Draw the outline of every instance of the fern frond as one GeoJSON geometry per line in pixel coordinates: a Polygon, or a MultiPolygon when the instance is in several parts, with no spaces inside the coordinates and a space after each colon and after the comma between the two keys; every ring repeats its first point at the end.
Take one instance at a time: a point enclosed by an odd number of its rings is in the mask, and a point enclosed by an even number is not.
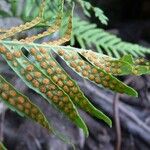
{"type": "MultiPolygon", "coordinates": [[[[81,50],[77,51],[77,48],[76,51],[73,51],[73,49],[66,49],[66,51],[63,47],[64,54],[63,56],[59,56],[66,62],[66,64],[82,77],[91,81],[98,85],[102,85],[106,88],[108,88],[114,91],[121,93],[125,93],[132,96],[137,96],[137,95],[136,91],[131,88],[127,86],[123,83],[119,81],[119,80],[112,76],[103,69],[99,68],[95,66],[93,66],[88,62],[85,61],[77,54],[81,52],[81,50]],[[73,57],[76,57],[76,59],[73,59],[73,57]],[[64,58],[69,57],[66,59],[64,58]],[[71,52],[68,51],[70,50],[71,52]],[[116,85],[118,86],[115,86],[116,85]]],[[[53,50],[59,54],[58,49],[57,50],[53,50]]]]}
{"type": "MultiPolygon", "coordinates": [[[[37,17],[30,22],[28,22],[24,24],[22,24],[16,27],[12,27],[11,29],[6,30],[6,33],[0,35],[0,40],[2,40],[12,36],[23,31],[30,29],[36,25],[40,23],[42,23],[43,19],[42,16],[43,18],[44,8],[45,10],[45,5],[46,1],[44,0],[42,0],[40,9],[38,17],[37,17]]],[[[2,31],[4,30],[2,29],[1,29],[2,31]]]]}
{"type": "Polygon", "coordinates": [[[8,82],[0,75],[0,97],[3,102],[5,102],[10,109],[17,112],[19,115],[28,117],[42,125],[42,126],[46,128],[50,131],[52,131],[52,129],[46,118],[39,108],[34,104],[25,96],[19,92],[8,82]]]}
{"type": "Polygon", "coordinates": [[[83,11],[86,16],[91,17],[91,14],[89,12],[91,9],[94,13],[96,18],[97,17],[99,19],[102,24],[107,25],[108,19],[105,15],[102,9],[98,8],[99,7],[94,7],[91,5],[92,4],[88,2],[83,0],[77,0],[80,4],[82,7],[83,11]]]}
{"type": "MultiPolygon", "coordinates": [[[[67,93],[75,105],[79,107],[90,114],[104,121],[110,126],[112,125],[111,120],[100,111],[95,108],[84,95],[82,91],[81,91],[79,87],[76,83],[65,71],[54,58],[52,54],[47,51],[49,51],[48,49],[40,48],[38,49],[37,49],[35,53],[32,53],[32,49],[31,52],[29,49],[30,54],[33,56],[36,63],[36,66],[41,70],[48,76],[50,76],[54,83],[56,84],[63,90],[67,93]],[[41,65],[41,61],[47,66],[46,68],[42,66],[41,65]],[[57,73],[58,75],[58,76],[56,75],[57,73]]],[[[24,48],[28,49],[28,47],[26,47],[24,48]]],[[[60,102],[60,104],[61,106],[62,102],[60,102]]],[[[61,96],[60,94],[59,96],[61,96]]]]}
{"type": "MultiPolygon", "coordinates": [[[[83,129],[84,132],[86,136],[88,135],[88,131],[86,126],[82,119],[80,117],[74,105],[68,96],[58,85],[53,82],[51,78],[46,75],[40,70],[31,62],[25,57],[21,50],[24,47],[20,47],[17,45],[13,45],[13,49],[12,50],[12,46],[7,46],[9,45],[5,46],[5,53],[2,55],[7,62],[8,64],[16,73],[26,84],[29,87],[38,93],[42,96],[51,104],[51,102],[63,112],[78,126],[83,129]],[[59,93],[62,93],[62,96],[60,97],[59,98],[59,93]],[[62,105],[59,105],[59,101],[63,102],[62,103],[62,105]],[[40,76],[37,77],[37,73],[39,75],[40,73],[40,76]]],[[[45,68],[46,67],[44,62],[41,62],[41,66],[45,68]]]]}
{"type": "Polygon", "coordinates": [[[70,41],[71,37],[72,29],[72,16],[70,16],[69,19],[68,28],[64,36],[63,36],[56,40],[44,43],[42,44],[55,45],[61,45],[69,41],[70,41]]]}
{"type": "Polygon", "coordinates": [[[31,37],[27,37],[24,39],[19,40],[22,42],[30,43],[34,42],[34,41],[47,36],[50,35],[55,32],[58,31],[59,27],[60,29],[61,21],[61,16],[63,16],[59,14],[57,18],[56,19],[56,20],[53,25],[47,28],[46,31],[45,31],[41,33],[36,35],[32,35],[31,37]]]}
{"type": "Polygon", "coordinates": [[[122,58],[121,59],[121,60],[126,61],[132,65],[133,67],[133,71],[132,71],[134,75],[137,75],[150,74],[150,61],[147,60],[143,58],[133,59],[134,58],[130,55],[126,55],[122,58]]]}
{"type": "MultiPolygon", "coordinates": [[[[86,21],[84,21],[77,17],[75,17],[73,23],[74,21],[73,28],[73,32],[74,38],[76,38],[82,48],[86,49],[86,47],[91,47],[95,46],[96,50],[101,53],[105,53],[110,56],[114,56],[118,58],[122,56],[122,55],[131,54],[135,57],[144,56],[144,54],[149,53],[150,53],[150,49],[148,48],[143,47],[136,44],[132,44],[127,42],[122,41],[122,39],[118,38],[118,37],[107,32],[102,29],[97,28],[96,24],[92,24],[86,21]]],[[[74,39],[72,39],[71,45],[74,45],[74,39]]]]}
{"type": "MultiPolygon", "coordinates": [[[[137,96],[136,91],[126,85],[110,74],[106,72],[105,68],[101,68],[93,65],[91,65],[92,60],[89,62],[82,59],[79,54],[83,55],[86,52],[83,50],[79,50],[77,49],[59,46],[51,46],[39,44],[27,44],[19,42],[1,41],[1,52],[3,56],[10,66],[20,77],[28,86],[41,95],[50,102],[51,101],[62,111],[78,126],[82,128],[87,135],[87,129],[85,125],[79,115],[75,107],[75,105],[83,109],[89,113],[103,120],[111,126],[111,121],[101,112],[96,109],[87,99],[83,94],[78,86],[76,85],[74,80],[70,77],[65,72],[56,61],[51,54],[52,50],[58,54],[66,63],[67,65],[82,77],[89,80],[98,85],[102,85],[107,88],[120,93],[125,93],[132,96],[137,96]],[[24,48],[29,51],[34,57],[34,64],[26,58],[20,50],[24,48]],[[78,96],[75,95],[77,91],[78,96]],[[60,98],[60,92],[62,96],[60,98]],[[67,105],[65,102],[67,99],[67,105]],[[51,92],[48,90],[53,90],[51,92]]],[[[121,68],[123,64],[119,67],[121,68]]]]}

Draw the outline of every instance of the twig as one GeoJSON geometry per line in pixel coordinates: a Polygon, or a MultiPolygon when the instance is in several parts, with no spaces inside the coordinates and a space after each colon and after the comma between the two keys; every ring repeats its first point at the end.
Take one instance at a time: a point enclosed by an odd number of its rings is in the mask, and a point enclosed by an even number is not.
{"type": "Polygon", "coordinates": [[[2,143],[3,140],[4,135],[3,137],[3,135],[4,131],[3,133],[4,126],[5,112],[5,111],[1,113],[0,122],[0,140],[2,143]]]}
{"type": "Polygon", "coordinates": [[[116,150],[120,150],[121,148],[121,143],[122,139],[121,132],[120,120],[119,115],[119,106],[118,108],[119,102],[119,94],[115,94],[113,105],[113,109],[115,124],[115,126],[117,138],[115,148],[116,150]]]}

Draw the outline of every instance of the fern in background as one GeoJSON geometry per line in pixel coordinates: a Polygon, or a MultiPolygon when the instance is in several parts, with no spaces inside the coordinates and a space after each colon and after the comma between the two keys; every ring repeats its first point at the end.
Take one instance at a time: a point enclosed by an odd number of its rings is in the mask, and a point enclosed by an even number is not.
{"type": "Polygon", "coordinates": [[[72,40],[71,45],[74,45],[75,39],[78,41],[82,48],[86,48],[86,47],[90,48],[95,47],[95,50],[100,53],[104,53],[110,56],[116,57],[118,58],[124,55],[128,54],[132,54],[132,56],[136,57],[143,56],[147,53],[150,53],[150,49],[142,46],[140,46],[137,44],[130,44],[132,43],[122,41],[122,39],[105,31],[102,29],[97,28],[97,26],[96,24],[92,24],[87,21],[81,20],[80,18],[76,17],[74,17],[74,27],[72,40]]]}
{"type": "MultiPolygon", "coordinates": [[[[101,34],[95,36],[91,38],[92,34],[97,31],[95,25],[88,24],[85,21],[77,20],[77,18],[73,18],[72,9],[73,11],[73,5],[64,5],[64,1],[57,1],[57,5],[55,5],[53,12],[49,11],[50,7],[48,1],[43,0],[41,4],[33,1],[26,1],[25,10],[21,15],[28,20],[28,16],[32,10],[33,6],[37,6],[32,22],[27,22],[19,26],[8,29],[1,29],[2,34],[0,34],[0,53],[4,59],[14,72],[23,80],[26,85],[44,98],[50,104],[70,120],[78,127],[82,129],[86,137],[88,136],[88,128],[78,112],[78,108],[101,120],[102,120],[111,127],[112,123],[109,117],[108,117],[102,112],[93,106],[91,102],[87,98],[82,91],[75,80],[69,75],[55,58],[53,53],[60,57],[63,62],[74,72],[84,79],[88,80],[99,86],[115,92],[127,94],[128,95],[137,97],[138,93],[132,88],[128,86],[116,78],[115,76],[126,75],[135,75],[150,74],[150,62],[143,59],[136,59],[129,55],[125,55],[120,58],[114,58],[110,56],[120,56],[119,46],[118,42],[128,45],[128,44],[102,30],[103,36],[104,36],[101,40],[101,34]],[[88,50],[75,48],[68,46],[60,46],[70,40],[72,28],[72,20],[77,23],[74,23],[73,34],[84,48],[91,43],[94,42],[98,43],[96,47],[103,46],[103,49],[108,50],[109,56],[88,50]],[[36,28],[39,27],[44,27],[44,29],[41,33],[26,37],[25,39],[17,40],[18,39],[9,40],[16,37],[14,35],[19,34],[24,31],[27,31],[32,28],[36,28]],[[37,44],[37,40],[51,35],[56,32],[59,32],[59,38],[55,40],[37,44]],[[28,52],[28,57],[23,54],[24,49],[28,52]],[[117,47],[118,43],[118,48],[116,54],[113,49],[117,47]],[[31,11],[26,11],[29,6],[31,11]],[[51,15],[45,15],[50,12],[52,12],[51,15]],[[49,20],[52,14],[54,14],[51,20],[49,20]],[[88,44],[84,45],[86,41],[88,44]],[[85,29],[82,28],[86,25],[85,29]],[[79,30],[77,32],[77,26],[79,30]]],[[[61,139],[71,145],[72,143],[69,138],[62,133],[60,133],[51,120],[48,119],[42,112],[39,107],[32,103],[26,96],[22,94],[15,88],[0,74],[0,98],[11,110],[16,111],[19,115],[27,117],[37,122],[61,139]]],[[[20,1],[10,1],[11,3],[13,15],[17,14],[16,9],[20,1]]],[[[130,52],[138,55],[132,55],[134,56],[141,55],[149,50],[143,48],[142,52],[140,49],[130,52]]],[[[130,48],[135,46],[131,44],[130,48]]],[[[83,2],[80,1],[84,8],[83,2]]],[[[95,8],[90,5],[91,9],[95,8]]],[[[101,15],[105,15],[102,12],[101,15]]]]}

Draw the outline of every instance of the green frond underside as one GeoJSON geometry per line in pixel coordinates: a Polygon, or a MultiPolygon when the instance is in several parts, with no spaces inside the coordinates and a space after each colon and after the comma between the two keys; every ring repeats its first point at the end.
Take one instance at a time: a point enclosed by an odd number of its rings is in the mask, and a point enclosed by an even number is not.
{"type": "MultiPolygon", "coordinates": [[[[98,29],[95,24],[91,24],[76,17],[73,18],[73,25],[72,44],[77,40],[83,49],[79,49],[67,46],[59,46],[70,40],[72,28],[72,13],[72,5],[68,7],[65,13],[63,13],[64,5],[64,1],[62,0],[55,1],[58,5],[52,14],[46,17],[48,13],[48,8],[51,7],[47,2],[47,0],[42,0],[42,4],[39,13],[39,9],[35,12],[34,17],[39,16],[30,22],[24,24],[17,27],[14,27],[8,30],[0,30],[4,34],[0,34],[0,53],[15,73],[24,81],[27,86],[37,92],[53,106],[65,115],[77,126],[82,129],[87,137],[88,135],[88,128],[78,112],[77,107],[81,108],[82,110],[112,126],[111,120],[102,112],[93,106],[93,105],[84,94],[76,82],[62,67],[57,61],[53,55],[53,53],[57,54],[66,64],[69,68],[83,78],[86,79],[100,87],[104,87],[112,91],[126,94],[130,96],[137,96],[138,94],[134,89],[128,86],[116,78],[115,76],[126,75],[135,75],[150,74],[150,61],[132,57],[144,56],[145,52],[149,54],[150,50],[141,46],[124,42],[118,37],[107,32],[102,29],[98,29]],[[41,26],[46,27],[46,31],[40,34],[34,35],[20,41],[7,41],[6,39],[15,35],[16,34],[37,26],[41,26]],[[60,38],[46,43],[38,44],[34,43],[36,40],[50,35],[59,30],[60,38]],[[84,50],[88,47],[92,47],[94,46],[99,53],[88,50],[84,50]],[[22,50],[27,50],[29,54],[29,58],[23,54],[22,50]],[[50,18],[53,13],[54,15],[51,22],[50,18]],[[101,54],[105,52],[109,56],[101,54]],[[124,57],[120,57],[123,53],[124,57]]],[[[38,107],[31,102],[27,97],[22,94],[16,89],[0,75],[0,98],[7,104],[9,108],[21,115],[32,119],[51,131],[61,139],[64,140],[67,139],[56,130],[51,122],[47,122],[47,119],[38,107]]],[[[92,9],[102,23],[106,24],[108,19],[99,8],[93,7],[90,3],[80,0],[78,0],[87,15],[90,16],[88,10],[92,9]]],[[[31,12],[34,4],[32,0],[31,2],[25,2],[25,11],[21,14],[25,19],[31,12]],[[29,8],[29,12],[26,12],[27,8],[29,8]]],[[[12,11],[14,15],[18,14],[15,10],[18,3],[12,5],[12,11]]],[[[40,6],[37,2],[37,8],[40,6]]]]}
{"type": "Polygon", "coordinates": [[[39,123],[50,131],[52,130],[47,120],[44,115],[38,107],[34,104],[25,96],[19,92],[8,82],[0,75],[0,97],[3,102],[7,103],[7,105],[11,110],[16,111],[19,115],[28,117],[35,121],[39,123]]]}

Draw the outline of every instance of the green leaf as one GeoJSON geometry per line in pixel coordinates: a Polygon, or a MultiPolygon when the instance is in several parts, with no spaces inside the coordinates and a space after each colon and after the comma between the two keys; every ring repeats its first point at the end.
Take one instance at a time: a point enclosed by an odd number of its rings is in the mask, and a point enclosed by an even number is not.
{"type": "MultiPolygon", "coordinates": [[[[63,47],[64,54],[61,56],[60,57],[65,61],[67,65],[71,68],[78,74],[82,77],[85,78],[98,85],[103,85],[104,87],[120,93],[125,93],[131,96],[136,96],[138,95],[136,91],[130,87],[126,85],[110,74],[108,73],[103,69],[102,69],[90,64],[90,63],[85,61],[79,56],[77,52],[81,53],[83,51],[81,50],[77,50],[76,48],[76,52],[74,49],[64,48],[63,47]],[[65,59],[65,58],[67,56],[71,59],[65,59]],[[76,56],[76,59],[74,59],[72,58],[76,56]],[[79,63],[82,62],[82,65],[79,63]],[[71,53],[69,52],[70,50],[71,52],[71,53]]],[[[58,50],[60,49],[58,49],[53,50],[57,53],[59,53],[58,50]]]]}
{"type": "Polygon", "coordinates": [[[132,69],[133,69],[131,64],[127,61],[129,60],[122,59],[118,59],[110,57],[106,55],[101,54],[93,52],[94,51],[88,51],[84,50],[86,51],[81,51],[80,54],[93,65],[98,67],[113,75],[117,76],[124,75],[132,74],[132,69]]]}
{"type": "Polygon", "coordinates": [[[107,25],[108,19],[105,15],[103,11],[99,8],[98,7],[94,7],[88,2],[82,0],[78,0],[78,1],[82,7],[83,11],[85,14],[86,15],[89,17],[91,17],[91,14],[89,12],[91,9],[94,13],[96,18],[97,17],[99,19],[102,24],[107,25]]]}
{"type": "MultiPolygon", "coordinates": [[[[82,128],[86,136],[88,136],[88,130],[84,122],[80,117],[74,105],[68,95],[57,85],[46,75],[40,70],[31,62],[27,59],[21,51],[21,49],[24,47],[17,45],[7,45],[3,44],[3,45],[5,48],[6,52],[2,55],[7,62],[8,64],[16,73],[26,84],[28,87],[32,89],[38,93],[42,96],[50,103],[52,102],[56,107],[66,114],[69,118],[71,120],[79,127],[82,128]],[[60,98],[59,96],[59,92],[62,92],[62,96],[60,98]],[[40,74],[40,78],[39,75],[37,78],[37,73],[40,74]],[[60,103],[61,101],[61,105],[60,103]]],[[[42,61],[40,66],[45,67],[45,65],[42,61]]],[[[35,50],[36,51],[37,50],[32,47],[34,51],[35,50]]]]}
{"type": "Polygon", "coordinates": [[[17,112],[19,115],[28,117],[29,118],[37,122],[43,126],[43,127],[47,128],[50,132],[53,131],[52,127],[51,127],[46,118],[39,108],[34,104],[25,96],[19,92],[8,82],[0,75],[0,97],[3,102],[5,102],[10,109],[17,112]]]}
{"type": "Polygon", "coordinates": [[[105,115],[100,111],[94,107],[84,95],[80,88],[76,83],[65,71],[54,58],[51,53],[52,52],[48,53],[49,49],[47,47],[46,49],[38,46],[37,48],[36,46],[36,52],[34,53],[32,53],[28,47],[24,47],[31,53],[34,58],[34,62],[35,62],[37,67],[41,70],[56,84],[63,90],[67,93],[75,105],[79,107],[90,114],[98,118],[103,120],[110,126],[112,126],[111,120],[105,115]],[[43,68],[41,65],[41,61],[47,65],[47,68],[43,68]],[[47,69],[48,68],[50,69],[47,69]]]}

